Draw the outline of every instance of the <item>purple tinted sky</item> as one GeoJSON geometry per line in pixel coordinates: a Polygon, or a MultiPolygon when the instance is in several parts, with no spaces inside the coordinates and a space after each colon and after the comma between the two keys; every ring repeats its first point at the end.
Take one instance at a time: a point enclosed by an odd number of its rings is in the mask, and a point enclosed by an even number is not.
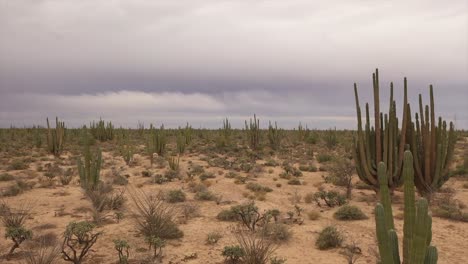
{"type": "Polygon", "coordinates": [[[314,128],[356,128],[352,82],[358,82],[362,102],[371,100],[371,72],[378,66],[381,73],[382,99],[386,103],[388,96],[387,86],[392,79],[395,83],[397,96],[401,95],[403,77],[408,76],[411,101],[416,102],[418,92],[427,99],[429,83],[435,86],[437,114],[449,120],[456,120],[457,127],[468,128],[468,14],[466,0],[441,1],[437,0],[393,1],[373,0],[297,1],[199,0],[113,0],[0,0],[0,126],[44,124],[45,117],[60,116],[69,126],[76,126],[101,117],[112,120],[118,125],[135,127],[138,121],[176,126],[189,122],[195,127],[220,127],[223,117],[228,116],[236,127],[254,113],[261,117],[263,127],[271,120],[277,120],[281,127],[294,127],[300,122],[314,128]]]}

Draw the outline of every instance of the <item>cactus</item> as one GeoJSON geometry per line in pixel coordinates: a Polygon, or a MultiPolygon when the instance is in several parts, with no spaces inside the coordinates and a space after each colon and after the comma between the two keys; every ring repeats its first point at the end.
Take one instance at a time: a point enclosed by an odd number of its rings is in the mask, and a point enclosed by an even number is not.
{"type": "Polygon", "coordinates": [[[50,126],[48,118],[46,119],[47,121],[47,139],[48,151],[54,155],[58,157],[61,153],[63,149],[63,146],[65,138],[65,127],[64,122],[60,122],[56,116],[56,128],[54,129],[50,128],[50,126]]]}
{"type": "Polygon", "coordinates": [[[452,121],[448,130],[446,121],[439,117],[437,126],[436,124],[434,104],[433,88],[430,84],[430,105],[426,105],[424,113],[421,93],[419,96],[419,107],[420,113],[415,113],[415,122],[411,123],[410,135],[409,140],[411,149],[414,154],[414,164],[416,176],[415,179],[415,185],[421,195],[428,197],[435,191],[441,187],[449,178],[449,166],[451,165],[456,137],[452,121]]]}
{"type": "Polygon", "coordinates": [[[183,136],[180,132],[178,136],[177,134],[176,144],[177,146],[177,150],[179,154],[183,154],[185,152],[186,144],[186,138],[184,138],[184,134],[183,136]]]}
{"type": "Polygon", "coordinates": [[[151,166],[153,163],[153,154],[156,153],[160,156],[163,156],[165,152],[166,144],[166,137],[164,129],[164,125],[161,125],[160,129],[158,130],[155,129],[151,123],[150,128],[150,136],[147,147],[147,151],[150,157],[151,166]]]}
{"type": "Polygon", "coordinates": [[[88,190],[94,190],[99,186],[101,165],[102,163],[102,154],[100,149],[97,149],[96,153],[92,154],[86,129],[85,129],[83,134],[85,138],[84,139],[85,145],[84,143],[83,160],[80,156],[77,161],[78,170],[80,178],[80,184],[83,189],[88,190]]]}
{"type": "Polygon", "coordinates": [[[106,124],[101,118],[98,122],[94,122],[90,124],[91,133],[94,137],[96,139],[102,142],[104,141],[111,140],[114,138],[114,127],[111,121],[106,124]]]}
{"type": "Polygon", "coordinates": [[[192,127],[188,125],[190,124],[187,122],[186,126],[183,132],[184,137],[185,141],[185,144],[188,145],[189,145],[192,139],[192,127]]]}
{"type": "Polygon", "coordinates": [[[283,134],[281,129],[278,129],[276,121],[274,128],[271,123],[272,122],[269,122],[269,126],[268,135],[269,142],[272,149],[276,150],[280,148],[282,137],[283,134]]]}
{"type": "Polygon", "coordinates": [[[406,135],[409,113],[409,106],[407,102],[407,82],[405,77],[404,82],[404,91],[403,114],[401,131],[398,126],[398,119],[396,116],[396,103],[393,99],[393,83],[390,84],[390,90],[389,113],[384,115],[380,112],[379,83],[379,75],[377,68],[373,76],[374,106],[374,125],[372,128],[370,123],[369,104],[366,104],[366,122],[363,130],[361,115],[361,108],[359,102],[357,87],[356,82],[354,86],[358,126],[357,136],[354,143],[356,167],[359,178],[366,183],[372,186],[377,190],[380,186],[377,173],[377,165],[382,161],[387,165],[388,185],[392,190],[401,184],[401,180],[403,156],[406,140],[406,135]]]}
{"type": "Polygon", "coordinates": [[[250,123],[248,124],[246,120],[245,123],[245,130],[247,130],[250,147],[253,150],[258,150],[260,147],[260,120],[256,118],[256,116],[254,113],[254,120],[250,119],[250,123]]]}
{"type": "MultiPolygon", "coordinates": [[[[430,245],[432,236],[431,230],[432,222],[430,214],[428,212],[428,204],[426,199],[422,198],[415,204],[415,193],[413,159],[412,153],[408,150],[404,152],[403,172],[404,186],[404,211],[403,242],[403,263],[408,264],[433,264],[437,263],[437,249],[430,245]]],[[[380,201],[375,208],[376,235],[377,235],[379,251],[382,264],[401,264],[400,259],[397,234],[394,229],[392,211],[390,201],[389,189],[387,184],[381,184],[380,201]]],[[[385,163],[380,161],[378,171],[379,181],[386,182],[388,177],[385,163]]]]}

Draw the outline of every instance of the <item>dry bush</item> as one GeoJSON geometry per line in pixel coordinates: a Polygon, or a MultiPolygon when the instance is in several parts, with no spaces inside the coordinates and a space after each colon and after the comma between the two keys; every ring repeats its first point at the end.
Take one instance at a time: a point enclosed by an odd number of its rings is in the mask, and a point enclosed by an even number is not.
{"type": "Polygon", "coordinates": [[[154,237],[158,237],[162,239],[171,239],[183,237],[183,232],[179,229],[174,221],[176,214],[175,207],[172,205],[164,202],[164,198],[160,195],[148,195],[142,191],[137,192],[133,191],[128,193],[135,204],[136,210],[133,215],[137,228],[141,234],[145,236],[145,238],[154,237]]]}
{"type": "Polygon", "coordinates": [[[273,255],[277,248],[277,246],[270,240],[264,236],[252,232],[248,232],[239,230],[236,234],[236,239],[240,247],[244,253],[240,258],[241,263],[246,264],[265,264],[269,263],[270,259],[273,255]]]}
{"type": "Polygon", "coordinates": [[[25,258],[24,263],[27,264],[52,264],[57,263],[60,255],[60,249],[55,241],[52,245],[46,238],[43,238],[28,247],[25,254],[25,258]]]}

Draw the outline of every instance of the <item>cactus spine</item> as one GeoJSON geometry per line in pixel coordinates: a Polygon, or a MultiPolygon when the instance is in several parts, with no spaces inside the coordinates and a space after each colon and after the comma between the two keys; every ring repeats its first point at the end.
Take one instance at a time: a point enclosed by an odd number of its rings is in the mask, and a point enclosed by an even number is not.
{"type": "MultiPolygon", "coordinates": [[[[408,264],[437,264],[437,250],[434,246],[430,246],[432,235],[431,230],[432,222],[430,214],[428,212],[428,204],[426,199],[422,198],[415,203],[413,157],[410,151],[404,151],[403,173],[404,185],[404,221],[403,232],[404,236],[403,241],[403,263],[408,264]]],[[[376,205],[375,210],[376,231],[377,235],[379,251],[382,264],[401,264],[398,246],[398,238],[393,226],[393,217],[391,209],[389,190],[387,184],[381,184],[381,202],[376,205]]],[[[387,176],[385,163],[381,162],[378,169],[379,175],[379,180],[385,181],[387,176]]]]}
{"type": "Polygon", "coordinates": [[[56,156],[60,156],[61,153],[63,149],[63,145],[65,137],[65,127],[64,122],[60,122],[56,116],[56,128],[54,129],[51,128],[49,122],[48,118],[46,119],[47,121],[47,139],[48,151],[51,153],[56,156]]]}
{"type": "Polygon", "coordinates": [[[449,167],[451,163],[456,139],[453,122],[447,130],[447,122],[440,117],[436,126],[433,89],[432,85],[430,85],[430,104],[423,107],[422,96],[419,94],[419,107],[420,113],[415,113],[415,123],[411,122],[411,136],[409,139],[411,149],[414,154],[414,164],[416,171],[415,184],[420,194],[424,196],[430,196],[430,194],[440,188],[449,178],[449,167]]]}
{"type": "Polygon", "coordinates": [[[256,116],[254,113],[254,120],[250,119],[250,123],[248,124],[246,120],[245,123],[245,128],[248,134],[249,143],[252,150],[258,150],[260,146],[260,120],[256,118],[256,116]]]}

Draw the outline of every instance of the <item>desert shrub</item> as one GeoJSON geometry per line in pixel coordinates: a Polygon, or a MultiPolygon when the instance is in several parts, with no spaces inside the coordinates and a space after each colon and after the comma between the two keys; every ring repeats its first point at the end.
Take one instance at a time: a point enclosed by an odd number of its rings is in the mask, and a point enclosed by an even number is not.
{"type": "Polygon", "coordinates": [[[30,214],[31,207],[29,205],[21,204],[19,209],[14,209],[9,207],[6,203],[2,203],[1,208],[0,215],[2,223],[5,228],[5,238],[11,239],[14,243],[7,254],[7,258],[12,255],[15,249],[19,248],[22,243],[26,240],[32,238],[32,230],[26,229],[24,225],[30,214]]]}
{"type": "Polygon", "coordinates": [[[267,221],[270,217],[269,213],[268,212],[262,213],[260,213],[258,208],[253,201],[251,202],[231,207],[231,210],[237,214],[240,220],[245,227],[252,231],[256,231],[256,226],[263,221],[263,222],[267,221]]]}
{"type": "Polygon", "coordinates": [[[24,170],[29,168],[29,164],[24,161],[26,160],[20,159],[14,159],[7,168],[7,170],[24,170]]]}
{"type": "Polygon", "coordinates": [[[328,176],[325,177],[325,182],[331,183],[337,186],[342,186],[346,187],[347,192],[346,193],[347,198],[350,199],[351,197],[351,193],[353,186],[352,181],[355,170],[355,167],[351,159],[340,157],[335,157],[333,164],[329,167],[328,171],[330,172],[328,176]]]}
{"type": "Polygon", "coordinates": [[[118,254],[119,260],[118,264],[126,264],[128,263],[129,255],[129,250],[130,246],[126,240],[117,239],[113,240],[114,243],[114,247],[118,254]]]}
{"type": "Polygon", "coordinates": [[[50,264],[57,263],[57,259],[59,258],[60,253],[60,249],[56,244],[52,245],[48,245],[48,243],[41,241],[39,243],[28,247],[25,253],[25,258],[24,262],[27,264],[50,264]]]}
{"type": "Polygon", "coordinates": [[[179,206],[181,214],[185,219],[189,219],[194,217],[199,216],[199,207],[197,204],[193,203],[184,203],[179,206]]]}
{"type": "Polygon", "coordinates": [[[316,219],[320,218],[320,214],[319,212],[314,210],[315,211],[311,211],[307,212],[308,219],[311,220],[318,220],[316,219]]]}
{"type": "Polygon", "coordinates": [[[270,260],[270,264],[285,264],[287,260],[288,259],[282,258],[281,258],[274,256],[276,257],[271,257],[270,260]]]}
{"type": "Polygon", "coordinates": [[[267,223],[261,230],[261,235],[262,235],[271,240],[275,242],[286,242],[291,238],[292,234],[291,230],[290,229],[287,225],[280,223],[267,223]]]}
{"type": "Polygon", "coordinates": [[[308,204],[313,203],[311,202],[315,201],[314,197],[314,193],[307,193],[304,197],[304,202],[308,204]]]}
{"type": "Polygon", "coordinates": [[[260,235],[250,232],[245,232],[241,231],[236,234],[236,239],[240,247],[244,253],[240,258],[241,263],[262,264],[267,264],[273,255],[277,248],[272,241],[268,239],[264,236],[260,234],[260,235]]]}
{"type": "Polygon", "coordinates": [[[341,246],[342,242],[343,242],[343,238],[339,231],[333,226],[329,226],[325,228],[320,232],[315,244],[319,250],[324,250],[341,246]]]}
{"type": "Polygon", "coordinates": [[[222,211],[218,213],[217,218],[218,220],[223,221],[237,221],[239,220],[239,216],[238,216],[237,212],[231,209],[227,209],[223,210],[222,211]]]}
{"type": "Polygon", "coordinates": [[[269,192],[274,191],[270,188],[257,183],[249,182],[246,186],[246,188],[254,192],[269,192]]]}
{"type": "Polygon", "coordinates": [[[69,184],[73,178],[73,170],[71,169],[69,169],[64,172],[64,173],[59,175],[59,179],[61,184],[64,185],[64,186],[69,184]]]}
{"type": "Polygon", "coordinates": [[[200,173],[199,177],[201,181],[205,181],[204,180],[216,178],[217,177],[213,174],[215,173],[209,172],[205,172],[201,174],[200,173]]]}
{"type": "Polygon", "coordinates": [[[226,174],[225,173],[225,177],[230,179],[235,178],[236,178],[240,175],[238,173],[231,171],[229,172],[226,174]]]}
{"type": "Polygon", "coordinates": [[[288,184],[291,185],[301,185],[301,181],[299,179],[295,178],[288,180],[288,184]]]}
{"type": "Polygon", "coordinates": [[[162,255],[162,251],[165,246],[166,246],[166,242],[165,240],[160,238],[161,237],[154,236],[150,236],[152,237],[146,237],[145,239],[148,244],[150,249],[152,248],[153,250],[153,257],[154,259],[158,258],[161,259],[162,255]]]}
{"type": "Polygon", "coordinates": [[[450,195],[445,195],[441,198],[436,199],[434,202],[436,206],[432,210],[432,215],[438,217],[448,219],[456,221],[468,222],[468,212],[463,212],[461,204],[456,200],[452,199],[453,194],[448,194],[450,195]]]}
{"type": "Polygon", "coordinates": [[[222,238],[222,234],[216,231],[214,231],[207,234],[206,243],[207,244],[211,245],[215,244],[222,238]]]}
{"type": "Polygon", "coordinates": [[[236,246],[225,246],[222,252],[222,256],[224,256],[226,260],[232,263],[237,263],[241,260],[239,259],[245,255],[245,254],[244,250],[238,245],[234,245],[236,246]]]}
{"type": "Polygon", "coordinates": [[[312,172],[316,172],[317,171],[317,167],[313,165],[309,164],[310,165],[301,165],[299,166],[299,170],[304,171],[312,172]]]}
{"type": "Polygon", "coordinates": [[[117,175],[113,178],[112,184],[117,185],[124,186],[128,184],[128,179],[124,176],[119,174],[117,175]]]}
{"type": "Polygon", "coordinates": [[[135,204],[136,210],[133,215],[138,230],[145,238],[156,237],[163,239],[171,239],[183,237],[183,233],[174,222],[175,214],[174,208],[164,202],[161,196],[148,195],[141,191],[139,194],[134,193],[130,193],[130,196],[135,204]]]}
{"type": "Polygon", "coordinates": [[[273,167],[278,166],[278,164],[275,160],[270,158],[271,159],[267,159],[264,164],[266,166],[273,167]]]}
{"type": "Polygon", "coordinates": [[[171,190],[167,193],[166,198],[167,202],[171,203],[184,202],[186,199],[186,195],[182,190],[178,189],[176,190],[171,190]]]}
{"type": "Polygon", "coordinates": [[[14,180],[14,176],[10,174],[6,173],[2,173],[4,174],[0,174],[0,181],[10,181],[14,180]]]}
{"type": "Polygon", "coordinates": [[[351,205],[344,205],[339,208],[334,214],[334,218],[340,220],[361,220],[369,218],[362,212],[362,211],[359,207],[351,205]]]}
{"type": "Polygon", "coordinates": [[[3,191],[2,195],[7,197],[16,196],[22,193],[26,190],[32,189],[33,183],[29,183],[22,180],[16,180],[15,183],[14,183],[10,185],[3,191]]]}
{"type": "Polygon", "coordinates": [[[317,161],[320,163],[324,163],[332,160],[332,156],[328,154],[325,154],[321,153],[323,154],[318,154],[317,157],[317,161]]]}
{"type": "Polygon", "coordinates": [[[322,201],[329,207],[340,206],[346,203],[346,198],[341,194],[335,191],[327,191],[321,190],[315,193],[314,194],[314,199],[316,203],[318,206],[322,206],[321,201],[322,201]]]}
{"type": "Polygon", "coordinates": [[[205,172],[204,168],[202,166],[198,165],[194,165],[193,167],[189,168],[189,169],[191,173],[191,174],[195,175],[199,175],[205,172]]]}
{"type": "Polygon", "coordinates": [[[195,194],[195,199],[203,201],[213,201],[217,199],[217,196],[210,191],[208,190],[202,190],[204,191],[200,191],[195,194]]]}
{"type": "Polygon", "coordinates": [[[68,224],[64,233],[64,240],[62,246],[62,255],[64,260],[78,264],[82,263],[87,254],[91,248],[96,242],[98,238],[102,233],[98,232],[94,232],[95,225],[91,223],[86,221],[80,222],[72,222],[68,224]]]}
{"type": "Polygon", "coordinates": [[[168,180],[166,181],[171,181],[176,179],[180,179],[180,172],[179,170],[175,170],[169,169],[171,170],[167,170],[164,174],[164,178],[168,180]]]}

